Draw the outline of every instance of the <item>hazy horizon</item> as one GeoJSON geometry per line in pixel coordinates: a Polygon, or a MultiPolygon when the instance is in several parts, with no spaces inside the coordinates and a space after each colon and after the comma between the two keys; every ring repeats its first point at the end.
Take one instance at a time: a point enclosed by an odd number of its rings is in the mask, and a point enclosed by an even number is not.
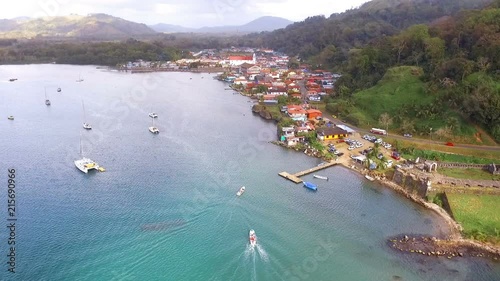
{"type": "Polygon", "coordinates": [[[28,17],[33,18],[48,16],[60,16],[97,14],[101,13],[125,19],[130,21],[152,25],[160,23],[175,25],[191,28],[231,25],[242,25],[264,16],[280,17],[294,22],[302,21],[308,17],[322,15],[328,17],[332,14],[343,12],[349,9],[358,7],[369,0],[335,1],[327,1],[313,0],[309,1],[291,0],[255,0],[251,1],[245,0],[210,0],[206,1],[196,0],[185,0],[181,2],[166,0],[161,1],[153,0],[144,0],[140,2],[129,0],[81,0],[76,3],[66,0],[51,0],[47,1],[31,0],[26,1],[12,2],[4,5],[4,9],[0,10],[0,19],[11,19],[28,17]]]}

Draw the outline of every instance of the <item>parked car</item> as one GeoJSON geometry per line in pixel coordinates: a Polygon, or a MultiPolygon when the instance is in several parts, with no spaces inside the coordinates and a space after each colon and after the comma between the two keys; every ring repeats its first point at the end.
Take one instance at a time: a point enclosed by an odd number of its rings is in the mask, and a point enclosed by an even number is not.
{"type": "Polygon", "coordinates": [[[387,160],[386,162],[386,166],[387,168],[391,168],[393,164],[393,160],[387,160]]]}
{"type": "Polygon", "coordinates": [[[447,141],[446,146],[454,146],[454,143],[450,142],[448,142],[447,141]]]}
{"type": "Polygon", "coordinates": [[[400,154],[398,152],[394,151],[393,151],[391,155],[391,157],[395,159],[396,160],[400,160],[400,154]]]}
{"type": "Polygon", "coordinates": [[[405,137],[412,138],[412,134],[406,133],[403,135],[405,137]]]}

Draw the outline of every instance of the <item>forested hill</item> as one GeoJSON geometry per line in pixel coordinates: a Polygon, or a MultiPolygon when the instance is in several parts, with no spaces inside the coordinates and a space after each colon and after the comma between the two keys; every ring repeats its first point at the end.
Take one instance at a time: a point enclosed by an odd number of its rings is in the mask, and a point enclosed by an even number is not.
{"type": "Polygon", "coordinates": [[[453,15],[462,9],[473,9],[483,7],[494,0],[373,0],[363,5],[357,9],[353,9],[341,14],[334,14],[327,18],[320,16],[313,16],[304,21],[295,23],[285,28],[268,33],[254,34],[247,37],[248,41],[264,42],[267,46],[291,55],[297,55],[306,59],[317,56],[328,47],[340,48],[343,52],[337,52],[337,57],[325,61],[325,58],[318,57],[317,62],[331,66],[335,66],[346,59],[348,49],[362,46],[376,38],[396,34],[401,30],[415,24],[428,23],[441,17],[453,15]]]}
{"type": "MultiPolygon", "coordinates": [[[[375,111],[366,106],[364,111],[360,112],[361,100],[364,105],[375,105],[381,94],[396,93],[407,87],[408,83],[394,79],[398,75],[387,76],[388,70],[394,71],[394,67],[401,70],[401,66],[409,66],[415,70],[411,74],[419,78],[418,82],[407,77],[407,81],[415,81],[415,91],[406,93],[407,102],[391,108],[386,108],[387,112],[400,119],[394,124],[401,127],[406,118],[407,123],[418,120],[427,123],[428,127],[415,128],[421,133],[429,132],[429,128],[435,128],[439,120],[446,120],[450,109],[466,123],[470,121],[485,128],[500,144],[500,0],[496,0],[493,4],[481,10],[465,10],[458,12],[453,16],[443,17],[428,24],[413,25],[394,35],[381,37],[361,47],[351,49],[341,67],[343,75],[336,84],[337,97],[354,105],[350,110],[345,107],[331,106],[345,115],[351,115],[353,123],[366,118],[368,112],[375,111]],[[387,90],[388,83],[393,83],[392,90],[387,90]],[[420,107],[415,107],[416,103],[424,102],[420,107]],[[356,110],[358,116],[353,115],[356,110]]],[[[339,50],[331,47],[326,49],[320,54],[327,59],[335,58],[339,50]]],[[[450,134],[461,134],[454,121],[442,126],[450,130],[450,134]]],[[[373,122],[378,116],[371,116],[373,122]]]]}

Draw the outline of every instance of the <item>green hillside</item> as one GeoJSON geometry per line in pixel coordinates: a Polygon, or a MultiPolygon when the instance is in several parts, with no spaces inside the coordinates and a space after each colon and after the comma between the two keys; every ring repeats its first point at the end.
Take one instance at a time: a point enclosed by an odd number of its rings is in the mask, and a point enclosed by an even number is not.
{"type": "Polygon", "coordinates": [[[348,122],[358,126],[367,128],[374,127],[380,127],[396,133],[410,133],[423,136],[432,133],[435,139],[452,140],[476,143],[473,137],[477,130],[457,112],[442,104],[438,94],[430,94],[428,90],[428,84],[422,81],[423,70],[419,67],[409,66],[391,67],[379,82],[371,88],[355,93],[347,104],[344,99],[335,99],[327,105],[327,109],[341,116],[348,122]],[[391,121],[387,124],[381,123],[380,119],[382,114],[387,114],[391,121]]]}
{"type": "Polygon", "coordinates": [[[359,92],[353,95],[354,102],[357,108],[367,116],[367,120],[374,124],[376,123],[380,115],[386,112],[398,112],[399,109],[407,105],[431,105],[435,98],[425,94],[425,84],[419,79],[422,72],[422,68],[407,66],[390,68],[383,78],[373,87],[359,92]]]}

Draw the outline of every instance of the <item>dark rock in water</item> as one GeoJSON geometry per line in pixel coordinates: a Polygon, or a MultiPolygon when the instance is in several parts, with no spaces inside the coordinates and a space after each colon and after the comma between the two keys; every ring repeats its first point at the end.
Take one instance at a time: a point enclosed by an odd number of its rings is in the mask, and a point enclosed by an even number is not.
{"type": "Polygon", "coordinates": [[[271,120],[272,118],[272,116],[270,112],[266,111],[262,111],[258,113],[260,114],[259,115],[267,120],[271,120]]]}
{"type": "Polygon", "coordinates": [[[252,106],[252,112],[257,113],[258,113],[264,110],[265,108],[264,106],[257,104],[256,104],[252,106]]]}

